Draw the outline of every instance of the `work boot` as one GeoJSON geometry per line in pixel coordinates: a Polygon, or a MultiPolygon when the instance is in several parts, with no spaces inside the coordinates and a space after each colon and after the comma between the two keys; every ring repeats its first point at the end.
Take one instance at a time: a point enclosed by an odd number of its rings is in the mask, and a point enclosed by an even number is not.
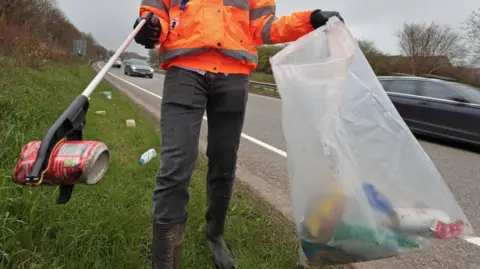
{"type": "Polygon", "coordinates": [[[225,221],[228,208],[229,198],[213,199],[209,199],[206,217],[207,223],[206,238],[206,242],[211,252],[214,264],[217,269],[235,269],[235,262],[231,253],[225,243],[223,236],[225,221]]]}
{"type": "Polygon", "coordinates": [[[207,235],[207,239],[206,241],[209,248],[212,254],[212,258],[216,268],[219,269],[233,269],[235,268],[234,261],[233,257],[228,249],[222,236],[216,238],[212,238],[207,235]]]}
{"type": "Polygon", "coordinates": [[[185,229],[187,219],[187,215],[185,217],[171,222],[165,223],[159,222],[155,220],[153,222],[153,231],[152,254],[152,269],[178,269],[180,266],[181,258],[181,254],[183,246],[185,229]]]}

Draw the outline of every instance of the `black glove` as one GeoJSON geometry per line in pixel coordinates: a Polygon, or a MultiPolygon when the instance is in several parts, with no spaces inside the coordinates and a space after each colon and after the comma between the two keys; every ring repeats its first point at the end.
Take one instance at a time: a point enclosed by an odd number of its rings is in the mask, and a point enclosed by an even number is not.
{"type": "Polygon", "coordinates": [[[151,12],[150,12],[144,17],[139,17],[135,22],[133,29],[140,23],[142,19],[146,18],[147,21],[135,37],[136,43],[143,45],[146,49],[151,49],[155,48],[155,45],[159,40],[161,34],[161,30],[160,21],[158,17],[151,12]]]}
{"type": "Polygon", "coordinates": [[[338,12],[334,11],[326,11],[316,10],[311,13],[310,20],[311,25],[316,29],[320,27],[325,25],[329,19],[330,18],[335,16],[339,18],[343,23],[344,21],[343,19],[338,12]]]}

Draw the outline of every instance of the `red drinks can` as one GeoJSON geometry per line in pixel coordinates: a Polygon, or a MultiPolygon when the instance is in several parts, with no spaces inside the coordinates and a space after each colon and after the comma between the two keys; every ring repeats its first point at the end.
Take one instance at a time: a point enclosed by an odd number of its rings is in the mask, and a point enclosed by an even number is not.
{"type": "MultiPolygon", "coordinates": [[[[39,185],[71,185],[79,183],[91,185],[98,183],[107,171],[109,164],[109,152],[107,146],[103,143],[95,141],[61,141],[53,149],[49,160],[48,167],[39,185]]],[[[13,181],[18,184],[26,185],[26,178],[30,172],[37,156],[41,141],[32,141],[23,146],[20,157],[13,174],[13,181]]]]}

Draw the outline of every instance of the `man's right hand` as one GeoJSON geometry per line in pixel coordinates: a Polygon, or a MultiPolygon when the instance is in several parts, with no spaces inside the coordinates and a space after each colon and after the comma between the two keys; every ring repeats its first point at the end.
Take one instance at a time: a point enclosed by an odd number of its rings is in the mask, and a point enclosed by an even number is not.
{"type": "Polygon", "coordinates": [[[150,12],[144,17],[140,17],[136,20],[133,28],[136,28],[139,23],[140,23],[142,19],[146,18],[146,22],[144,25],[135,37],[136,43],[143,45],[146,49],[151,49],[155,48],[155,45],[159,40],[161,34],[161,30],[160,21],[158,17],[151,12],[150,12]]]}

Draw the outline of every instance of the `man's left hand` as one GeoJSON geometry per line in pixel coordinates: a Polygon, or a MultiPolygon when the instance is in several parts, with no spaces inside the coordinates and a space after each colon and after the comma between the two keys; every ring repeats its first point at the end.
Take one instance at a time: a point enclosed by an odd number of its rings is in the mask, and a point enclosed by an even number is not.
{"type": "Polygon", "coordinates": [[[339,12],[333,11],[326,11],[317,10],[313,11],[310,17],[310,22],[313,28],[317,29],[318,28],[325,25],[330,18],[335,16],[339,18],[342,22],[344,22],[343,18],[340,16],[339,12]]]}

